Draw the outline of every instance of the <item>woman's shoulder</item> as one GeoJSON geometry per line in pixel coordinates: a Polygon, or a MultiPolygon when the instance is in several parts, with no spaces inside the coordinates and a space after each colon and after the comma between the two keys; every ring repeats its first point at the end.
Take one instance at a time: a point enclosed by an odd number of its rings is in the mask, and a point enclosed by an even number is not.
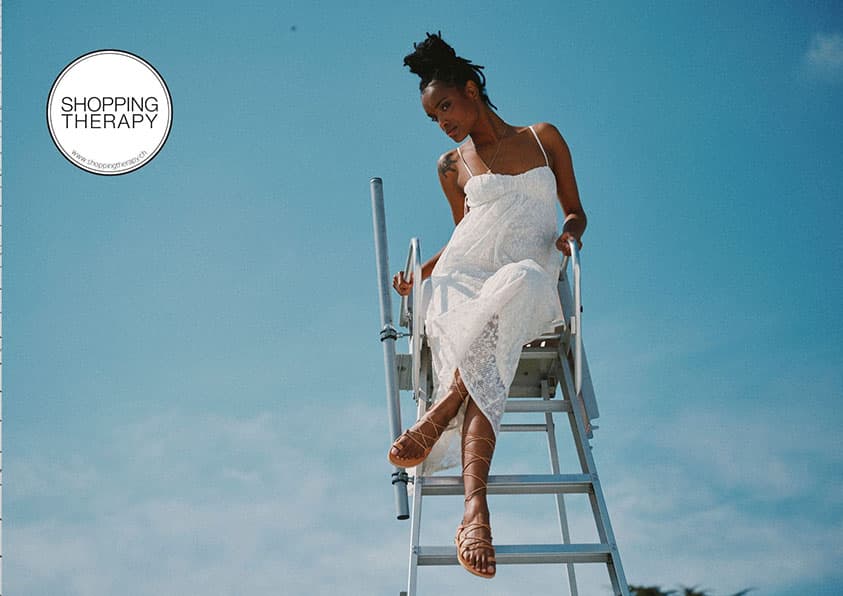
{"type": "Polygon", "coordinates": [[[532,125],[531,126],[535,131],[543,142],[547,139],[549,141],[553,140],[555,141],[559,141],[563,140],[560,132],[556,126],[548,122],[539,122],[532,125]]]}
{"type": "Polygon", "coordinates": [[[440,178],[447,178],[451,177],[456,178],[458,174],[458,167],[459,155],[457,149],[453,148],[441,154],[437,160],[437,168],[440,178]],[[453,173],[453,177],[449,175],[453,173]]]}
{"type": "Polygon", "coordinates": [[[556,126],[548,122],[539,122],[531,126],[538,136],[541,143],[554,157],[559,153],[565,154],[569,152],[567,144],[564,138],[556,126]]]}

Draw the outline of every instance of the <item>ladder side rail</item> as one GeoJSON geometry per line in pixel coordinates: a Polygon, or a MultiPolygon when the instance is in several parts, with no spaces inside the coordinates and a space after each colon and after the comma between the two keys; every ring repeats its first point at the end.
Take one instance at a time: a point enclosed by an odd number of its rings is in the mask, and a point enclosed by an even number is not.
{"type": "MultiPolygon", "coordinates": [[[[555,430],[555,423],[551,412],[545,412],[545,427],[552,474],[557,475],[561,474],[555,430]]],[[[557,513],[563,544],[570,544],[571,540],[564,495],[557,492],[556,499],[557,513]]],[[[569,562],[566,567],[570,596],[579,596],[574,564],[569,562]]],[[[550,391],[546,379],[542,384],[543,399],[550,399],[550,391]]]]}
{"type": "MultiPolygon", "coordinates": [[[[583,404],[587,411],[589,420],[599,419],[599,411],[593,386],[591,381],[588,360],[583,341],[581,352],[582,382],[582,394],[583,404]]],[[[565,256],[563,260],[557,289],[565,316],[570,318],[575,312],[575,301],[570,281],[570,275],[566,272],[566,267],[569,257],[565,256]]],[[[569,334],[573,334],[569,323],[566,318],[566,329],[569,334]]]]}
{"type": "Polygon", "coordinates": [[[407,596],[416,596],[417,592],[419,557],[420,528],[421,520],[422,492],[423,488],[420,484],[416,484],[414,488],[412,510],[410,540],[410,550],[408,566],[407,596]]]}
{"type": "Polygon", "coordinates": [[[581,284],[581,269],[578,249],[574,240],[569,240],[574,286],[574,312],[571,321],[572,331],[575,335],[573,371],[569,369],[567,358],[563,364],[563,379],[560,380],[567,399],[571,399],[572,405],[569,416],[583,471],[593,477],[593,491],[588,494],[601,542],[608,545],[611,552],[607,566],[616,596],[628,596],[628,587],[622,567],[617,546],[589,441],[590,425],[588,414],[582,394],[583,382],[583,374],[581,284]],[[572,402],[577,399],[583,405],[582,409],[572,402]]]}
{"type": "MultiPolygon", "coordinates": [[[[390,444],[402,433],[395,345],[398,335],[393,325],[390,289],[387,239],[382,182],[380,178],[375,177],[370,180],[370,191],[372,207],[374,237],[379,295],[381,325],[380,338],[383,348],[387,406],[390,435],[390,444]]],[[[407,474],[401,469],[394,466],[392,476],[396,515],[398,519],[408,519],[409,509],[407,489],[407,474]]]]}
{"type": "MultiPolygon", "coordinates": [[[[417,419],[422,417],[429,406],[433,387],[432,355],[423,335],[423,325],[420,309],[416,306],[415,313],[414,331],[419,337],[418,347],[414,349],[412,356],[413,360],[413,371],[418,371],[417,378],[414,377],[413,386],[414,395],[417,399],[417,419]],[[428,396],[426,400],[418,397],[423,395],[428,396]]],[[[415,477],[412,481],[414,485],[410,535],[410,552],[408,566],[407,591],[403,592],[403,596],[416,596],[417,592],[420,544],[422,499],[424,489],[423,482],[417,480],[424,475],[423,463],[415,468],[415,477]]],[[[418,265],[416,279],[420,279],[420,265],[418,265]]],[[[416,256],[418,256],[418,243],[416,243],[416,256]]]]}
{"type": "MultiPolygon", "coordinates": [[[[3,507],[2,504],[2,492],[3,488],[2,479],[2,386],[2,279],[0,279],[0,592],[2,592],[3,582],[2,576],[3,566],[2,551],[3,553],[2,522],[3,507]]],[[[0,278],[2,278],[2,52],[0,49],[0,278]]],[[[2,31],[2,2],[0,2],[0,32],[2,31]]],[[[0,47],[2,47],[2,35],[0,34],[0,47]]]]}
{"type": "Polygon", "coordinates": [[[568,414],[577,453],[583,473],[591,477],[592,481],[593,491],[589,493],[589,499],[601,543],[606,544],[611,551],[607,565],[615,596],[629,596],[629,590],[620,560],[619,552],[612,528],[607,507],[588,438],[585,425],[585,417],[582,410],[572,400],[577,396],[574,392],[575,387],[572,367],[565,357],[562,363],[563,374],[559,381],[565,400],[571,403],[568,414]]]}
{"type": "MultiPolygon", "coordinates": [[[[609,538],[604,521],[608,515],[604,516],[605,509],[600,507],[596,495],[599,491],[599,478],[591,450],[591,446],[582,421],[583,416],[579,408],[572,406],[568,412],[569,420],[574,439],[577,454],[583,473],[591,478],[594,489],[589,495],[600,542],[608,545],[609,538]]],[[[564,370],[563,391],[566,400],[573,396],[573,379],[570,370],[564,370]]]]}
{"type": "Polygon", "coordinates": [[[572,333],[575,339],[574,350],[574,362],[575,369],[574,373],[576,394],[580,396],[582,389],[582,334],[581,330],[582,324],[581,281],[581,268],[580,264],[579,251],[575,240],[569,240],[568,243],[571,253],[570,257],[571,265],[574,281],[574,304],[573,315],[570,321],[572,333]]]}
{"type": "MultiPolygon", "coordinates": [[[[409,328],[412,333],[412,307],[414,304],[411,300],[410,296],[402,296],[399,309],[399,326],[409,328]]],[[[418,257],[417,253],[419,244],[417,237],[410,240],[409,250],[403,271],[405,278],[414,272],[414,264],[418,257]]],[[[411,289],[411,295],[414,293],[411,289]]]]}
{"type": "Polygon", "coordinates": [[[421,260],[420,243],[418,238],[411,238],[406,270],[411,270],[413,282],[410,297],[412,304],[408,318],[410,326],[410,351],[412,355],[412,372],[413,394],[414,399],[419,400],[424,399],[429,401],[429,395],[423,389],[420,381],[422,362],[421,354],[423,349],[424,329],[422,306],[421,260]]]}
{"type": "Polygon", "coordinates": [[[576,241],[572,239],[567,241],[571,252],[570,259],[574,284],[573,293],[573,314],[570,319],[570,327],[574,342],[572,349],[574,372],[574,394],[577,400],[582,407],[586,434],[589,439],[593,435],[588,410],[583,393],[583,360],[582,315],[581,268],[578,248],[576,241]]]}
{"type": "MultiPolygon", "coordinates": [[[[410,550],[407,591],[407,596],[416,596],[417,588],[420,544],[421,522],[422,499],[424,489],[423,482],[415,481],[414,483],[410,538],[410,550]]],[[[422,417],[427,410],[428,404],[426,400],[417,400],[417,419],[422,417]]],[[[415,468],[415,479],[421,478],[424,474],[424,461],[415,468]]]]}
{"type": "MultiPolygon", "coordinates": [[[[573,288],[573,313],[570,319],[570,327],[574,341],[572,359],[567,358],[567,354],[560,352],[562,362],[563,376],[560,382],[564,397],[570,401],[569,419],[583,473],[593,476],[595,485],[599,483],[589,441],[590,433],[588,416],[582,396],[582,312],[581,289],[581,272],[578,248],[574,240],[569,240],[568,244],[571,252],[570,258],[574,281],[573,288]],[[582,410],[578,407],[582,403],[582,410]]],[[[608,519],[608,512],[604,519],[596,499],[591,495],[592,506],[601,542],[606,544],[609,539],[601,520],[608,519]]],[[[563,266],[570,259],[566,257],[563,261],[563,266]]]]}

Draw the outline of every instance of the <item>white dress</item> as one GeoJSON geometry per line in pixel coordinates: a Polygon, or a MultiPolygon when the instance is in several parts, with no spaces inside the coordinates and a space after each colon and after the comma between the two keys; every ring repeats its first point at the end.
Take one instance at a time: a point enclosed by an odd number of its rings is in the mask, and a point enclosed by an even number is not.
{"type": "MultiPolygon", "coordinates": [[[[523,344],[553,328],[554,322],[563,318],[557,291],[557,280],[561,256],[554,246],[557,238],[556,180],[537,134],[530,128],[545,157],[546,164],[516,175],[489,173],[472,175],[465,185],[468,212],[457,226],[431,274],[425,325],[432,353],[435,382],[435,401],[447,394],[457,368],[472,398],[489,421],[497,437],[505,403],[523,344]]],[[[464,406],[437,443],[425,463],[425,473],[460,465],[460,434],[464,416],[464,406]]]]}

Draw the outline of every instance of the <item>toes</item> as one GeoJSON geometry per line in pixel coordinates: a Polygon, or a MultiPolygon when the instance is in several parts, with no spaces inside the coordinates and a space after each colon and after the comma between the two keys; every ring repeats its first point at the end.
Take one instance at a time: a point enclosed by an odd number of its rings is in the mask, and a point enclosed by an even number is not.
{"type": "Polygon", "coordinates": [[[402,435],[394,442],[392,446],[392,450],[398,454],[402,453],[402,452],[406,451],[407,447],[406,442],[403,435],[402,435]]]}
{"type": "Polygon", "coordinates": [[[475,527],[465,532],[461,526],[456,539],[460,559],[465,567],[474,574],[491,577],[495,575],[496,569],[495,551],[488,543],[492,537],[485,538],[488,534],[475,527]]]}
{"type": "Polygon", "coordinates": [[[496,565],[494,559],[488,554],[481,551],[473,551],[466,557],[465,557],[473,568],[483,573],[490,574],[496,572],[496,565]]]}
{"type": "Polygon", "coordinates": [[[412,442],[406,440],[406,435],[402,435],[394,442],[391,448],[391,453],[398,457],[411,458],[417,455],[414,451],[412,442]]]}
{"type": "Polygon", "coordinates": [[[495,566],[494,562],[487,552],[481,558],[479,566],[480,569],[487,574],[495,572],[495,566]]]}

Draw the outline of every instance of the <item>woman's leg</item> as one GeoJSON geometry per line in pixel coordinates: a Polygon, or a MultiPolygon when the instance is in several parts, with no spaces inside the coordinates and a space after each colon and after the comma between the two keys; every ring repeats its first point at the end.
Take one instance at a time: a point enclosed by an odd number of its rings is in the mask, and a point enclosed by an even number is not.
{"type": "Polygon", "coordinates": [[[417,465],[429,454],[430,450],[441,435],[447,425],[457,414],[463,402],[467,396],[467,391],[457,371],[447,394],[430,408],[413,426],[396,439],[391,448],[389,454],[389,461],[398,467],[411,467],[417,465]]]}
{"type": "Polygon", "coordinates": [[[462,450],[463,476],[465,492],[465,511],[460,531],[457,537],[457,547],[460,552],[460,559],[469,565],[469,570],[479,575],[490,577],[495,574],[495,561],[494,550],[491,544],[491,530],[489,524],[489,511],[486,496],[486,489],[490,465],[495,446],[495,434],[489,421],[473,400],[469,398],[462,431],[462,450]]]}

